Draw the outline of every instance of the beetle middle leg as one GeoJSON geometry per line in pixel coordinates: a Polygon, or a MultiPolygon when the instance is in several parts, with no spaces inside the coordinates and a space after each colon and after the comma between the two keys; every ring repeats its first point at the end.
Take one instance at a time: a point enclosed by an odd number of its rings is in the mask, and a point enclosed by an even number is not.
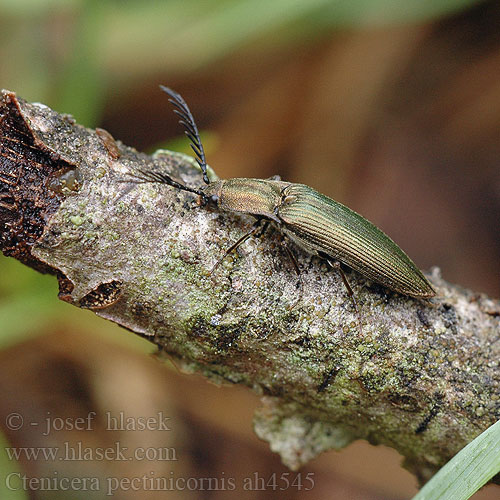
{"type": "Polygon", "coordinates": [[[298,262],[289,245],[286,236],[282,233],[280,233],[281,237],[281,241],[280,244],[287,254],[287,255],[292,263],[293,266],[296,273],[299,278],[299,284],[301,281],[301,273],[300,268],[298,262]]]}
{"type": "Polygon", "coordinates": [[[355,298],[354,293],[341,266],[340,262],[332,259],[326,254],[319,253],[320,257],[322,257],[333,269],[338,270],[342,279],[344,286],[346,287],[347,293],[350,298],[352,302],[358,318],[360,332],[361,336],[363,334],[362,327],[362,318],[357,302],[355,298]]]}
{"type": "Polygon", "coordinates": [[[298,277],[298,281],[296,287],[300,289],[299,294],[297,301],[288,309],[290,310],[294,309],[299,302],[301,301],[302,297],[303,289],[303,285],[301,271],[297,260],[295,256],[288,243],[289,243],[287,236],[280,232],[281,236],[281,245],[285,250],[289,258],[293,265],[295,271],[298,277]]]}

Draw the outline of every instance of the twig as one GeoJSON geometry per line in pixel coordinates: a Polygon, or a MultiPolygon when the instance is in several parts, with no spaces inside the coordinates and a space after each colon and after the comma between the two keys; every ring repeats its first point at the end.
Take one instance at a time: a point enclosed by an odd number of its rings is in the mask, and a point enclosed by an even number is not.
{"type": "Polygon", "coordinates": [[[0,107],[0,243],[2,250],[37,269],[57,274],[63,300],[88,309],[150,340],[185,370],[199,372],[217,382],[245,384],[264,396],[264,404],[255,419],[256,434],[267,440],[288,466],[295,469],[322,451],[341,447],[358,438],[396,448],[405,458],[405,466],[424,481],[459,450],[500,417],[500,302],[442,281],[436,268],[430,278],[439,295],[429,303],[394,294],[351,271],[349,277],[363,315],[363,336],[359,335],[357,318],[338,274],[328,270],[324,263],[297,250],[302,282],[301,287],[277,236],[270,230],[259,240],[249,239],[210,276],[210,271],[225,249],[249,229],[253,221],[194,207],[193,196],[163,185],[126,182],[135,171],[161,170],[193,187],[201,186],[201,175],[195,161],[178,153],[160,152],[150,157],[85,128],[39,104],[28,104],[6,90],[2,92],[0,107]]]}

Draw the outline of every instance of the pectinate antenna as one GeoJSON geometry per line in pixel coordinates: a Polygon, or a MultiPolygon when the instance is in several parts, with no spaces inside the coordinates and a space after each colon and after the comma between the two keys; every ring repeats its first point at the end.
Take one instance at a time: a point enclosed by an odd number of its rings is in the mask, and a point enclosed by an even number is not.
{"type": "Polygon", "coordinates": [[[165,184],[181,190],[193,193],[199,195],[207,203],[207,196],[202,190],[190,187],[180,183],[171,178],[169,175],[163,172],[150,171],[139,169],[136,173],[130,174],[134,178],[133,182],[138,183],[154,183],[165,184]]]}
{"type": "Polygon", "coordinates": [[[207,166],[205,154],[197,126],[188,106],[180,94],[165,86],[160,85],[161,90],[168,94],[170,96],[169,101],[174,107],[174,111],[180,118],[179,123],[184,127],[186,136],[190,139],[190,145],[195,154],[197,163],[198,163],[202,171],[203,179],[206,184],[210,183],[207,173],[207,166]]]}

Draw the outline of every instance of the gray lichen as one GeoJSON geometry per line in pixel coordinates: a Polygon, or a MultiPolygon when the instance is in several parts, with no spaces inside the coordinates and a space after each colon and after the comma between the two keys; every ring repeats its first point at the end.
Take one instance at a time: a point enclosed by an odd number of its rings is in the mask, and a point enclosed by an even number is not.
{"type": "Polygon", "coordinates": [[[484,429],[500,418],[500,302],[444,282],[436,268],[429,277],[438,294],[432,301],[420,301],[395,294],[351,271],[349,275],[363,319],[363,335],[359,331],[357,317],[338,273],[329,270],[321,260],[296,250],[302,273],[300,284],[272,229],[261,238],[247,241],[211,275],[211,270],[225,249],[251,227],[252,220],[196,207],[194,197],[165,186],[131,183],[131,175],[139,169],[165,170],[188,185],[201,186],[200,171],[191,158],[164,150],[150,157],[118,143],[119,157],[110,154],[99,135],[44,107],[19,101],[19,109],[39,145],[78,171],[78,190],[65,189],[62,203],[46,223],[45,230],[32,249],[32,255],[60,273],[70,285],[63,298],[148,338],[187,371],[196,371],[217,382],[246,385],[264,396],[264,405],[255,418],[255,430],[294,470],[324,450],[343,447],[356,438],[396,448],[405,458],[405,465],[423,481],[484,429]]]}

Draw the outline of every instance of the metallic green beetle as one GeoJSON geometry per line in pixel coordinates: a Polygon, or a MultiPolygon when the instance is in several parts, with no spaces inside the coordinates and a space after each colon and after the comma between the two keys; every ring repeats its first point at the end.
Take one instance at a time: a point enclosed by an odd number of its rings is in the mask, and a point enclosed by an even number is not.
{"type": "MultiPolygon", "coordinates": [[[[338,264],[343,263],[372,280],[394,291],[416,298],[430,298],[436,294],[432,286],[408,256],[383,232],[363,217],[350,209],[305,185],[281,181],[278,177],[267,179],[238,178],[209,182],[204,150],[193,116],[181,95],[162,85],[162,90],[168,94],[188,138],[202,172],[206,187],[195,189],[179,183],[163,172],[142,171],[137,176],[140,181],[162,183],[199,195],[201,204],[214,203],[220,210],[253,215],[258,219],[256,225],[226,251],[226,255],[253,234],[271,222],[275,223],[282,233],[308,252],[326,259],[341,271],[343,280],[351,297],[352,292],[338,264]]],[[[298,272],[297,265],[292,253],[287,250],[298,272]]]]}

